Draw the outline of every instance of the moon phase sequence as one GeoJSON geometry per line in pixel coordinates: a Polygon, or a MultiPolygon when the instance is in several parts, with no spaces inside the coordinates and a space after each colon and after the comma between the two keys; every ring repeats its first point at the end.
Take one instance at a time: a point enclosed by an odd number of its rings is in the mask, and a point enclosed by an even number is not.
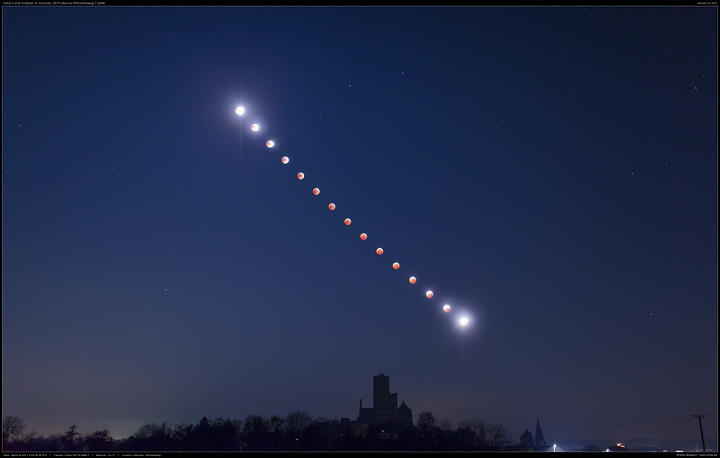
{"type": "MultiPolygon", "coordinates": [[[[456,321],[457,325],[461,328],[467,328],[471,324],[471,320],[467,313],[460,313],[456,321]]],[[[455,307],[449,304],[445,304],[438,308],[445,314],[449,314],[455,311],[455,307]]],[[[265,145],[268,150],[277,149],[275,141],[271,139],[265,139],[265,145]]],[[[257,123],[253,122],[250,126],[250,131],[258,135],[261,130],[261,126],[257,123]]],[[[248,113],[244,107],[240,106],[235,108],[235,113],[239,116],[244,116],[248,113]]],[[[415,285],[421,282],[415,275],[407,277],[410,285],[415,285]]],[[[284,154],[280,159],[281,165],[286,165],[290,164],[290,157],[284,154]]],[[[432,300],[436,295],[432,290],[427,290],[424,295],[427,300],[432,300]]],[[[351,227],[353,222],[350,217],[346,216],[341,222],[347,227],[351,227]]],[[[398,271],[402,268],[398,261],[395,261],[390,264],[393,271],[398,271]]],[[[320,187],[314,187],[310,189],[314,196],[318,196],[322,193],[320,187]]],[[[385,249],[381,247],[376,247],[375,252],[377,256],[381,256],[385,254],[385,249]]],[[[328,211],[335,211],[338,207],[335,203],[331,202],[327,204],[328,211]]],[[[304,172],[298,171],[296,175],[297,179],[301,181],[305,180],[306,176],[304,172]]],[[[361,232],[358,237],[363,241],[368,240],[369,234],[365,232],[361,232]]]]}

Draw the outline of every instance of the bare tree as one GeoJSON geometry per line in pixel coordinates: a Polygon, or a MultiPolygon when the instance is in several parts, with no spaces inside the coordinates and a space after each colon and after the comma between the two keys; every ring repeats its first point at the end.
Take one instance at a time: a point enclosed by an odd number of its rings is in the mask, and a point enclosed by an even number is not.
{"type": "MultiPolygon", "coordinates": [[[[150,423],[146,423],[139,427],[137,431],[133,434],[134,438],[139,439],[149,439],[156,435],[161,428],[159,424],[155,422],[150,423]]],[[[165,422],[162,426],[166,426],[165,422]]]]}
{"type": "Polygon", "coordinates": [[[285,419],[277,415],[272,415],[268,422],[268,431],[269,429],[270,442],[268,446],[268,450],[273,451],[277,450],[280,446],[282,439],[283,430],[285,423],[285,419]]]}
{"type": "Polygon", "coordinates": [[[468,420],[462,420],[458,425],[457,429],[455,433],[455,437],[458,444],[460,450],[475,450],[479,448],[477,440],[477,436],[474,430],[472,422],[468,420]]]}
{"type": "Polygon", "coordinates": [[[264,450],[268,432],[268,421],[263,416],[250,414],[243,420],[242,425],[241,433],[243,440],[243,445],[242,449],[249,450],[264,450]]]}
{"type": "Polygon", "coordinates": [[[474,437],[475,445],[479,450],[484,450],[488,448],[488,433],[487,426],[483,419],[474,419],[470,420],[464,420],[458,425],[458,429],[465,429],[471,431],[474,437]]]}
{"type": "Polygon", "coordinates": [[[435,450],[438,448],[438,444],[440,437],[440,429],[437,425],[437,421],[432,411],[423,411],[418,416],[416,426],[420,436],[418,444],[421,450],[435,450]]]}
{"type": "Polygon", "coordinates": [[[312,421],[312,416],[304,410],[294,410],[288,414],[285,420],[285,430],[291,440],[299,439],[305,429],[309,426],[312,421]]]}
{"type": "Polygon", "coordinates": [[[433,437],[437,435],[438,429],[436,425],[437,421],[432,411],[423,411],[418,416],[417,423],[417,427],[422,436],[427,437],[433,437]]]}
{"type": "Polygon", "coordinates": [[[108,451],[113,449],[113,439],[108,429],[103,429],[101,430],[96,430],[87,435],[83,438],[84,448],[85,450],[94,451],[108,451]]]}
{"type": "Polygon", "coordinates": [[[23,432],[26,428],[26,426],[21,418],[16,416],[7,416],[3,418],[2,425],[2,444],[3,450],[7,450],[10,443],[21,440],[23,432]]]}
{"type": "Polygon", "coordinates": [[[280,434],[285,423],[284,419],[278,415],[272,415],[269,420],[268,424],[269,430],[272,434],[280,434]]]}
{"type": "Polygon", "coordinates": [[[436,422],[436,425],[442,434],[446,435],[450,435],[454,430],[453,424],[446,418],[442,418],[436,422]]]}
{"type": "Polygon", "coordinates": [[[153,422],[142,425],[133,435],[134,443],[134,447],[138,450],[161,451],[165,451],[171,448],[173,440],[172,438],[173,432],[166,422],[160,424],[153,422]]]}
{"type": "Polygon", "coordinates": [[[501,450],[505,447],[510,444],[510,434],[504,427],[501,423],[491,423],[487,426],[488,436],[488,442],[490,446],[491,450],[501,450]]]}

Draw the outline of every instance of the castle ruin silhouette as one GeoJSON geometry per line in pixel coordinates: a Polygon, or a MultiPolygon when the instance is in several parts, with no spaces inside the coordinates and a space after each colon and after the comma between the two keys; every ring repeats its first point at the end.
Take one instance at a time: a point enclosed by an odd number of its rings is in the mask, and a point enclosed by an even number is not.
{"type": "Polygon", "coordinates": [[[396,431],[401,431],[415,428],[412,421],[412,411],[403,401],[398,408],[397,393],[391,393],[389,386],[389,377],[381,373],[373,377],[373,407],[371,408],[362,406],[362,398],[360,402],[359,414],[356,423],[371,426],[389,426],[396,431]]]}

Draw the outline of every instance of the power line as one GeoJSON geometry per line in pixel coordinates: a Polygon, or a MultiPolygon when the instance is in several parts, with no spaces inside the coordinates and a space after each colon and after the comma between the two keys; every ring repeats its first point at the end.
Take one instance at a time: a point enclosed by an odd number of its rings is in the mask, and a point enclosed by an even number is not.
{"type": "Polygon", "coordinates": [[[701,421],[703,417],[704,419],[706,415],[693,415],[693,417],[697,418],[699,422],[700,427],[700,431],[702,440],[703,447],[703,451],[706,451],[704,436],[702,427],[702,423],[701,421]]]}
{"type": "MultiPolygon", "coordinates": [[[[636,422],[605,425],[593,426],[578,428],[551,430],[546,431],[549,433],[552,432],[563,432],[585,430],[607,428],[611,427],[624,426],[628,426],[644,424],[667,421],[670,421],[682,419],[686,419],[689,417],[686,415],[682,416],[662,419],[649,420],[636,422]]],[[[712,416],[717,416],[715,415],[709,415],[712,416]]]]}

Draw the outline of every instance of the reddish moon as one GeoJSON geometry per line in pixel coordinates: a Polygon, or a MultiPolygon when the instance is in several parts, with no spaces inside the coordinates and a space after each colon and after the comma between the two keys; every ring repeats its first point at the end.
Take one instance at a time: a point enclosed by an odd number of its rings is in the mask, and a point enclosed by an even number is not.
{"type": "Polygon", "coordinates": [[[366,240],[367,238],[367,234],[365,233],[361,233],[360,235],[360,239],[362,240],[366,240]]]}
{"type": "Polygon", "coordinates": [[[382,255],[384,251],[383,250],[382,248],[377,248],[376,252],[378,255],[382,255]]]}
{"type": "Polygon", "coordinates": [[[398,262],[394,262],[392,266],[394,268],[392,269],[398,270],[400,266],[398,262]]]}
{"type": "Polygon", "coordinates": [[[445,313],[449,313],[451,310],[451,309],[450,305],[447,305],[447,304],[443,306],[443,310],[445,313]]]}
{"type": "Polygon", "coordinates": [[[346,218],[344,221],[344,224],[348,226],[351,224],[351,220],[350,218],[346,218]]]}
{"type": "Polygon", "coordinates": [[[288,164],[289,162],[289,158],[286,156],[284,156],[281,160],[283,164],[288,164]]]}
{"type": "Polygon", "coordinates": [[[334,211],[336,207],[334,203],[330,203],[328,206],[329,210],[334,211]]]}
{"type": "Polygon", "coordinates": [[[270,140],[269,139],[266,143],[267,148],[271,148],[275,146],[274,141],[270,140]]]}
{"type": "Polygon", "coordinates": [[[297,174],[297,178],[300,180],[304,179],[304,173],[300,172],[297,174]]]}
{"type": "Polygon", "coordinates": [[[320,191],[319,188],[314,188],[312,192],[313,192],[314,195],[319,195],[320,191]]]}
{"type": "Polygon", "coordinates": [[[415,284],[417,280],[415,280],[417,279],[413,276],[409,278],[409,282],[412,284],[415,284]]]}
{"type": "Polygon", "coordinates": [[[428,298],[432,298],[433,296],[433,292],[431,291],[427,291],[426,295],[428,298]]]}

